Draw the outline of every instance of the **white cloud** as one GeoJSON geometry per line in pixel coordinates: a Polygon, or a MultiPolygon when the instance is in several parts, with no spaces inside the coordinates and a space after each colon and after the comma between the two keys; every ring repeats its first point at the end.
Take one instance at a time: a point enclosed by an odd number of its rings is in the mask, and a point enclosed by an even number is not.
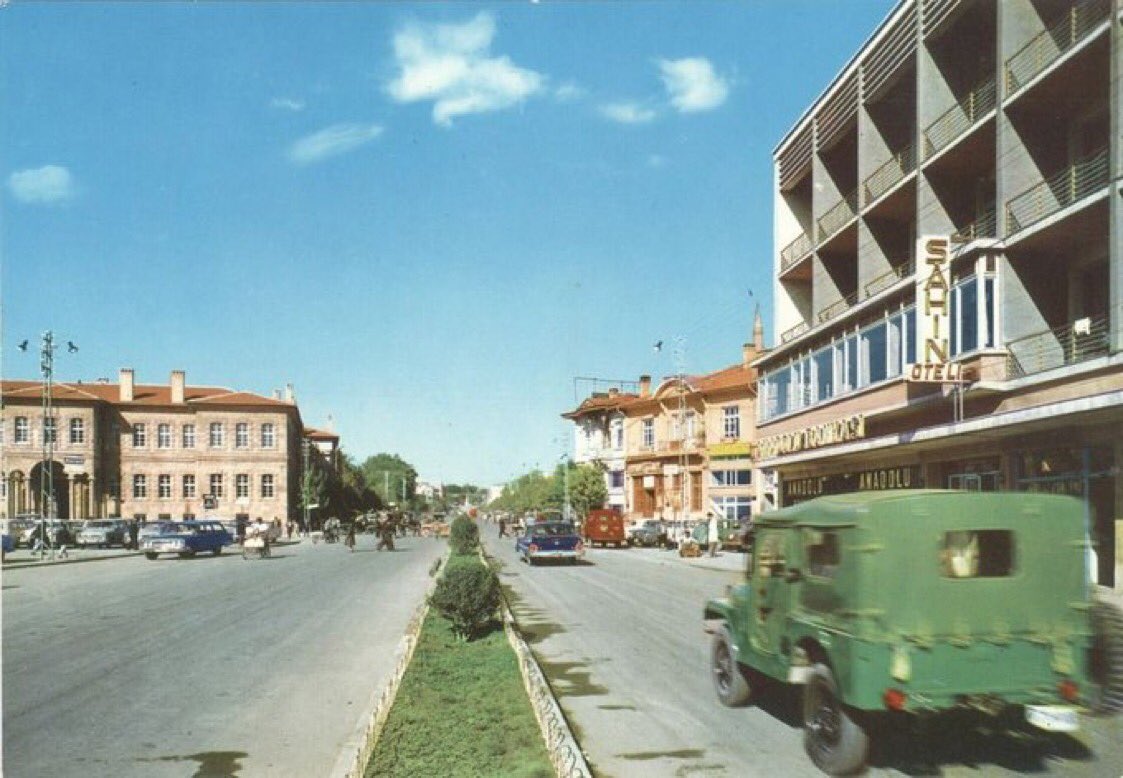
{"type": "Polygon", "coordinates": [[[585,96],[586,90],[575,83],[571,82],[567,82],[558,86],[554,91],[554,96],[557,101],[562,102],[570,102],[578,100],[585,96]]]}
{"type": "Polygon", "coordinates": [[[603,105],[599,108],[603,116],[615,122],[627,124],[638,124],[652,121],[656,116],[656,111],[637,102],[617,102],[603,105]]]}
{"type": "Polygon", "coordinates": [[[388,94],[398,102],[434,101],[432,116],[437,123],[448,127],[456,116],[500,110],[512,106],[541,91],[545,80],[540,73],[516,66],[507,56],[493,57],[489,51],[496,32],[494,17],[482,12],[463,24],[413,25],[398,31],[393,38],[394,55],[401,73],[387,85],[388,94]]]}
{"type": "Polygon", "coordinates": [[[270,102],[270,106],[275,109],[285,110],[293,112],[301,112],[305,107],[305,102],[298,99],[286,97],[275,97],[270,102]]]}
{"type": "Polygon", "coordinates": [[[677,60],[660,60],[659,65],[664,83],[672,106],[680,112],[694,112],[714,109],[724,103],[728,95],[729,86],[726,80],[716,74],[711,63],[706,58],[685,58],[677,60]]]}
{"type": "Polygon", "coordinates": [[[646,162],[649,168],[660,168],[664,167],[666,163],[666,159],[664,156],[657,154],[650,154],[647,158],[646,162]]]}
{"type": "Polygon", "coordinates": [[[343,123],[330,126],[302,138],[293,143],[288,150],[288,159],[297,164],[309,164],[352,151],[368,143],[378,137],[383,131],[382,126],[350,123],[343,123]]]}
{"type": "Polygon", "coordinates": [[[76,188],[70,172],[65,166],[47,165],[40,168],[23,170],[14,172],[9,176],[7,184],[13,196],[18,200],[25,203],[48,204],[64,201],[76,196],[76,188]]]}

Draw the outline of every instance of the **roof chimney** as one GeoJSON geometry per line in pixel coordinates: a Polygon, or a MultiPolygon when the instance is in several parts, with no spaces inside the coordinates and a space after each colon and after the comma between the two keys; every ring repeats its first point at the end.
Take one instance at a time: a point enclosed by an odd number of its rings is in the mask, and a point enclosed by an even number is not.
{"type": "Polygon", "coordinates": [[[130,368],[122,368],[119,372],[119,398],[121,402],[132,402],[134,398],[134,370],[130,368]]]}
{"type": "Polygon", "coordinates": [[[650,375],[641,375],[639,379],[640,397],[643,398],[650,396],[650,391],[651,379],[650,375]]]}
{"type": "Polygon", "coordinates": [[[170,384],[171,404],[183,404],[185,401],[185,371],[181,370],[173,370],[171,373],[170,384]]]}
{"type": "Polygon", "coordinates": [[[616,387],[610,387],[608,391],[608,397],[616,397],[619,393],[619,389],[616,387]]]}
{"type": "Polygon", "coordinates": [[[755,343],[746,343],[742,345],[742,364],[743,368],[748,369],[757,352],[755,343]]]}
{"type": "Polygon", "coordinates": [[[287,383],[285,387],[284,394],[284,400],[291,404],[295,404],[295,400],[294,387],[292,383],[287,383]]]}

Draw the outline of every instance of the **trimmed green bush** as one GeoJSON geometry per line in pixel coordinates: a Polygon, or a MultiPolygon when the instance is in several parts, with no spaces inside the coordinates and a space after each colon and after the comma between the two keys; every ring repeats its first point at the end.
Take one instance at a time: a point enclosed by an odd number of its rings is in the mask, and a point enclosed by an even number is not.
{"type": "Polygon", "coordinates": [[[469,554],[475,552],[479,547],[479,529],[475,522],[468,518],[462,516],[455,519],[451,525],[449,541],[454,554],[469,554]]]}
{"type": "Polygon", "coordinates": [[[431,606],[450,622],[453,632],[462,640],[471,640],[478,635],[485,634],[487,628],[493,621],[500,602],[500,587],[497,575],[486,565],[477,559],[453,556],[450,560],[429,601],[431,606]]]}

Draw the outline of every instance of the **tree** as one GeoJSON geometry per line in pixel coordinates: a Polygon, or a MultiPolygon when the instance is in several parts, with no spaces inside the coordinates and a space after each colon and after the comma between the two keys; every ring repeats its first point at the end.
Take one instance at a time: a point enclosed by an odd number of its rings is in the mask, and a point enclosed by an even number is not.
{"type": "Polygon", "coordinates": [[[376,492],[384,504],[394,503],[398,505],[412,505],[415,501],[417,473],[413,466],[395,454],[381,453],[367,458],[360,467],[367,486],[376,492]]]}
{"type": "Polygon", "coordinates": [[[569,495],[570,503],[577,515],[583,517],[587,515],[590,510],[603,507],[608,497],[604,473],[600,467],[592,464],[583,464],[571,469],[569,476],[569,495]]]}

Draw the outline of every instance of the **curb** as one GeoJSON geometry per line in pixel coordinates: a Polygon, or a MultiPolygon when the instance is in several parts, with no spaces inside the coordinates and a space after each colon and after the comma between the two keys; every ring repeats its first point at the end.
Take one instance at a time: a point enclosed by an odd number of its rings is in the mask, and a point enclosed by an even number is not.
{"type": "Polygon", "coordinates": [[[87,557],[46,560],[27,560],[3,561],[2,570],[8,570],[49,567],[58,565],[87,563],[138,556],[142,553],[138,551],[92,557],[87,557]]]}
{"type": "MultiPolygon", "coordinates": [[[[583,753],[572,732],[546,678],[529,646],[522,638],[515,619],[504,596],[500,599],[505,634],[516,655],[526,691],[544,740],[549,757],[559,778],[591,778],[592,774],[583,753]]],[[[491,568],[491,559],[485,557],[485,561],[491,568]]]]}
{"type": "MultiPolygon", "coordinates": [[[[396,652],[397,660],[393,671],[375,690],[352,732],[345,741],[330,774],[330,778],[362,778],[380,736],[384,728],[401,682],[413,656],[421,629],[429,610],[428,600],[435,587],[439,576],[434,573],[425,592],[421,603],[412,616],[396,652]]],[[[447,558],[447,554],[440,558],[442,568],[447,558]]]]}

